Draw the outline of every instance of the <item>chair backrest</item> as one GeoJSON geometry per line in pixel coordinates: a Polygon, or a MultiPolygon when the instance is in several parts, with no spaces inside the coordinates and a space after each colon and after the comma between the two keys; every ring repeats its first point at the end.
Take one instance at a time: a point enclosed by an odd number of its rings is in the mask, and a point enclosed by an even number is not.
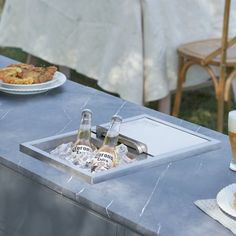
{"type": "Polygon", "coordinates": [[[223,24],[223,28],[221,44],[221,64],[224,65],[225,65],[227,56],[227,50],[229,46],[228,43],[228,32],[229,26],[230,10],[231,0],[225,0],[224,17],[223,24]]]}
{"type": "Polygon", "coordinates": [[[225,65],[227,56],[227,50],[228,48],[233,46],[236,42],[236,37],[234,37],[228,41],[229,22],[230,16],[230,12],[231,0],[225,0],[224,13],[223,24],[222,31],[221,46],[212,52],[204,58],[202,64],[205,65],[209,63],[212,59],[219,55],[221,55],[221,64],[224,65],[225,65]]]}

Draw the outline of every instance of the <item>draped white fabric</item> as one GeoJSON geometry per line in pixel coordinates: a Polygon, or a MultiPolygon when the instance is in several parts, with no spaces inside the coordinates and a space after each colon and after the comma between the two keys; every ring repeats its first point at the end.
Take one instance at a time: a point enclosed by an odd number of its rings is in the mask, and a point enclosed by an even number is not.
{"type": "MultiPolygon", "coordinates": [[[[141,104],[143,100],[143,90],[145,95],[145,101],[152,101],[165,97],[176,85],[177,58],[176,49],[180,44],[196,40],[220,36],[222,23],[224,0],[104,0],[25,0],[7,0],[0,22],[0,46],[8,46],[19,47],[29,53],[42,58],[52,63],[67,66],[79,72],[97,80],[100,86],[109,91],[119,93],[121,97],[130,101],[141,104]]],[[[200,73],[197,67],[192,74],[199,83],[202,78],[206,78],[206,74],[200,73]]],[[[236,1],[232,0],[232,14],[231,21],[233,25],[236,17],[236,1]]]]}

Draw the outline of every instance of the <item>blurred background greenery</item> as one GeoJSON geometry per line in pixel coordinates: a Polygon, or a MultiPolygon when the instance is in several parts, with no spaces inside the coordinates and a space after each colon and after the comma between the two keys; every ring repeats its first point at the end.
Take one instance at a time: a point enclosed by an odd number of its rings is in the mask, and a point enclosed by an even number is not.
{"type": "Polygon", "coordinates": [[[0,9],[1,11],[5,2],[5,0],[0,0],[0,9]]]}

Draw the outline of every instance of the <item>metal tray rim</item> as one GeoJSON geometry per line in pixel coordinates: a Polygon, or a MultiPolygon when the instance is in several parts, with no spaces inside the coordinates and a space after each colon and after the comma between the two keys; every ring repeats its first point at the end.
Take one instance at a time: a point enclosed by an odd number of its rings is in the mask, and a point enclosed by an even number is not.
{"type": "MultiPolygon", "coordinates": [[[[206,143],[194,145],[188,148],[184,148],[184,153],[182,149],[176,151],[174,156],[169,152],[164,154],[153,157],[149,156],[149,158],[139,161],[127,164],[126,166],[123,165],[103,172],[97,173],[91,173],[82,169],[74,168],[66,163],[60,162],[55,159],[48,153],[34,146],[41,143],[75,135],[78,131],[72,131],[58,135],[48,137],[27,142],[20,144],[20,151],[33,157],[50,163],[63,170],[66,168],[66,171],[71,171],[75,174],[81,177],[91,184],[97,183],[117,177],[121,177],[128,174],[136,172],[142,169],[152,167],[166,163],[172,162],[199,154],[205,152],[211,151],[216,149],[219,147],[220,141],[215,139],[193,131],[162,120],[151,116],[146,114],[136,116],[125,119],[124,121],[130,121],[142,118],[148,118],[162,123],[171,127],[176,128],[205,139],[209,141],[209,143],[206,143]]],[[[102,125],[109,124],[107,123],[102,125]]]]}

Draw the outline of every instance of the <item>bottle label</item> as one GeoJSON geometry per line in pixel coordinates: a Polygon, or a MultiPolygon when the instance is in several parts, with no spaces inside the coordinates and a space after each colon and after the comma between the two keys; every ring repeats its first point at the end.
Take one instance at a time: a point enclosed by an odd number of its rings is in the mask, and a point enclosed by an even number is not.
{"type": "Polygon", "coordinates": [[[107,152],[98,152],[96,155],[95,160],[93,164],[93,166],[98,166],[96,167],[102,166],[107,169],[109,169],[113,167],[113,159],[114,159],[113,155],[107,152]]]}
{"type": "Polygon", "coordinates": [[[80,154],[93,152],[92,148],[88,146],[84,145],[76,145],[76,146],[72,148],[72,152],[77,153],[75,154],[80,154]]]}

